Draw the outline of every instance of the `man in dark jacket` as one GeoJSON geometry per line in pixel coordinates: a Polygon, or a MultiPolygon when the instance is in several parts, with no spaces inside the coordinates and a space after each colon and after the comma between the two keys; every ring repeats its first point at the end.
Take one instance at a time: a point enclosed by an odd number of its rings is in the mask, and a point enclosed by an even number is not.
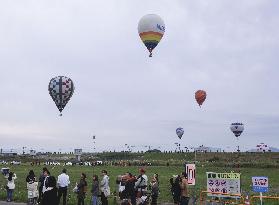
{"type": "Polygon", "coordinates": [[[127,173],[126,176],[127,176],[127,180],[125,186],[125,191],[124,189],[125,195],[126,198],[131,200],[131,204],[134,205],[136,205],[136,193],[134,187],[135,187],[135,183],[137,180],[131,173],[127,173]]]}
{"type": "Polygon", "coordinates": [[[42,197],[42,192],[45,178],[44,173],[44,172],[48,170],[46,169],[48,168],[44,167],[42,172],[39,178],[39,184],[40,182],[39,189],[39,194],[38,203],[41,203],[42,197]]]}
{"type": "Polygon", "coordinates": [[[55,177],[51,176],[49,176],[48,179],[48,186],[43,194],[42,201],[42,205],[58,205],[58,198],[57,194],[56,181],[55,177]]]}

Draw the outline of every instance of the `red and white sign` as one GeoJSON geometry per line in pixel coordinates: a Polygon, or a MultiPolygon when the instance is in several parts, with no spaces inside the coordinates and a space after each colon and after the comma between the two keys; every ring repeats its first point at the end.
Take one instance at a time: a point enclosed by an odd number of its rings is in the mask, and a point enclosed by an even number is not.
{"type": "Polygon", "coordinates": [[[195,164],[186,164],[185,170],[187,175],[188,181],[188,185],[195,185],[196,171],[195,164]]]}

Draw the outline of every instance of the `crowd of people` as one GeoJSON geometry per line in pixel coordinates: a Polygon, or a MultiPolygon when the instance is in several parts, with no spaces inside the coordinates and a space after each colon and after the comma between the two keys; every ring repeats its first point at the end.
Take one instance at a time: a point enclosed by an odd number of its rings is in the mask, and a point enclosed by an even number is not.
{"type": "MultiPolygon", "coordinates": [[[[37,178],[33,170],[30,170],[26,178],[28,204],[31,205],[39,204],[44,205],[59,205],[61,201],[62,205],[66,205],[70,182],[70,178],[65,168],[63,169],[61,174],[56,178],[50,174],[49,170],[45,167],[44,167],[40,176],[37,178]]],[[[118,196],[119,202],[122,205],[139,205],[137,204],[145,205],[150,203],[152,205],[157,205],[157,200],[160,192],[159,185],[159,175],[155,173],[148,184],[148,178],[145,172],[145,169],[140,168],[138,177],[129,172],[118,176],[116,182],[116,196],[118,196]]],[[[108,198],[111,194],[110,187],[110,183],[108,173],[106,170],[102,170],[101,175],[101,180],[99,181],[98,175],[94,175],[90,181],[91,205],[98,205],[100,200],[102,205],[108,205],[108,198]]],[[[188,188],[187,177],[185,173],[183,173],[170,179],[171,191],[175,205],[187,205],[189,200],[188,195],[188,188]]],[[[73,192],[76,194],[77,200],[77,205],[84,205],[85,198],[88,191],[87,177],[85,173],[81,173],[79,182],[76,182],[73,192]]],[[[13,192],[15,188],[15,181],[18,177],[13,172],[9,172],[7,179],[7,203],[13,200],[13,192]]]]}

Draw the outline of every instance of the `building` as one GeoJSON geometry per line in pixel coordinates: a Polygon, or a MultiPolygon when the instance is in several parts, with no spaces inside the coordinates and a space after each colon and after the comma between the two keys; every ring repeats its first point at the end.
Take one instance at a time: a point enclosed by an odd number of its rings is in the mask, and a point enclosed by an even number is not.
{"type": "Polygon", "coordinates": [[[76,156],[76,160],[79,161],[80,161],[80,158],[82,153],[82,149],[74,149],[74,155],[76,156]]]}
{"type": "Polygon", "coordinates": [[[7,156],[5,157],[12,156],[16,156],[17,155],[17,151],[13,149],[8,150],[0,149],[0,152],[1,156],[7,156]]]}
{"type": "Polygon", "coordinates": [[[32,156],[36,156],[36,150],[31,149],[30,152],[31,157],[32,156]]]}
{"type": "Polygon", "coordinates": [[[197,152],[221,152],[221,148],[206,147],[202,145],[196,148],[194,148],[194,151],[197,152]]]}

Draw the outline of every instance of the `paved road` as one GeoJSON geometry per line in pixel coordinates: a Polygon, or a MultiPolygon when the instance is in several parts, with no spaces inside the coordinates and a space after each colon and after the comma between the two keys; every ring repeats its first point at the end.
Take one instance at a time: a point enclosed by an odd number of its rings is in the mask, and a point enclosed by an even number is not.
{"type": "Polygon", "coordinates": [[[0,205],[26,205],[26,203],[16,203],[10,202],[0,201],[0,205]]]}
{"type": "MultiPolygon", "coordinates": [[[[0,201],[0,205],[26,205],[26,203],[16,203],[10,202],[0,201]]],[[[174,205],[171,203],[163,203],[165,204],[161,204],[164,205],[174,205]]]]}

